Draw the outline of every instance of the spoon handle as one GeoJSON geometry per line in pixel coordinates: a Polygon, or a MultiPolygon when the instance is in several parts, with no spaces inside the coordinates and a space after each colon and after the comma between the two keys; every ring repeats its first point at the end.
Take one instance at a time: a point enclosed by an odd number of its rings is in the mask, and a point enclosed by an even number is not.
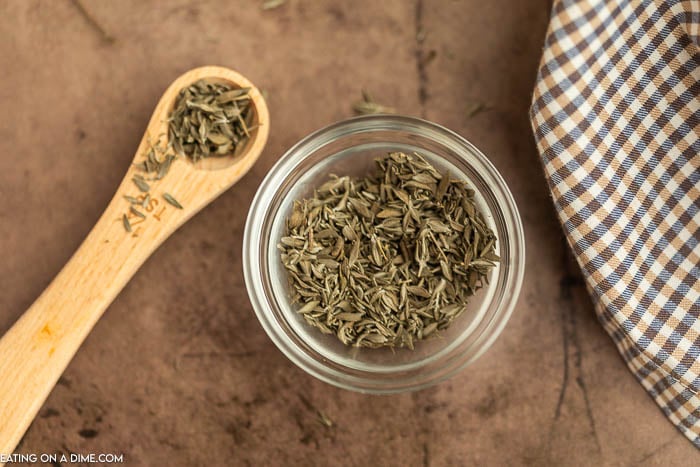
{"type": "MultiPolygon", "coordinates": [[[[193,169],[186,161],[175,160],[165,180],[151,186],[148,199],[133,183],[134,166],[130,168],[112,200],[87,237],[69,261],[39,297],[0,340],[0,383],[0,420],[0,454],[10,454],[25,432],[50,392],[88,334],[110,304],[150,255],[182,224],[242,176],[253,162],[242,159],[226,170],[226,183],[218,180],[215,173],[193,169]],[[179,208],[169,204],[162,195],[174,191],[185,207],[179,208]],[[144,204],[135,208],[141,215],[134,214],[124,195],[135,197],[144,204]],[[129,229],[125,226],[124,215],[129,220],[129,229]]],[[[143,142],[136,154],[142,153],[144,146],[143,142]]]]}
{"type": "Polygon", "coordinates": [[[123,206],[116,197],[74,255],[40,296],[0,340],[0,449],[0,453],[11,454],[57,381],[88,334],[105,310],[141,265],[163,240],[162,235],[134,238],[126,232],[121,219],[123,206]]]}

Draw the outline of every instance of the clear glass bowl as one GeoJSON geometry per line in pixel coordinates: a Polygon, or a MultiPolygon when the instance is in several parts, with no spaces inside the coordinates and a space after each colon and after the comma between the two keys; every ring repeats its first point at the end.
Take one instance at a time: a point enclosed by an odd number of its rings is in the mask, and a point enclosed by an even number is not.
{"type": "Polygon", "coordinates": [[[246,223],[243,246],[243,261],[246,285],[254,309],[266,332],[281,351],[303,370],[324,381],[343,388],[370,393],[388,393],[419,389],[446,379],[481,356],[502,331],[512,312],[520,290],[524,271],[525,253],[523,228],[514,200],[503,179],[486,157],[470,143],[455,133],[440,126],[420,119],[398,116],[367,116],[336,123],[309,135],[285,153],[264,179],[253,201],[246,223]],[[477,204],[498,238],[497,252],[503,260],[491,271],[490,284],[477,292],[465,312],[438,336],[417,342],[415,350],[383,348],[377,349],[347,347],[332,335],[325,335],[307,324],[290,303],[287,275],[281,262],[277,245],[284,232],[286,219],[291,213],[293,200],[308,197],[330,174],[363,176],[374,170],[374,159],[393,151],[418,152],[441,170],[449,170],[453,177],[465,179],[476,192],[477,204]]]}

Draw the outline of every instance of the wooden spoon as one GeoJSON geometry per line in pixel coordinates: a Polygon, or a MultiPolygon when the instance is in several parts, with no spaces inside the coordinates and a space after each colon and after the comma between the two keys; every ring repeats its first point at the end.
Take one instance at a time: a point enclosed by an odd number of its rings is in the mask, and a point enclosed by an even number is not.
{"type": "Polygon", "coordinates": [[[264,99],[258,89],[248,80],[232,70],[220,67],[202,67],[187,72],[174,81],[160,99],[137,151],[133,162],[140,162],[159,136],[168,134],[167,118],[181,89],[203,78],[249,88],[257,126],[244,146],[233,155],[202,160],[195,165],[183,157],[178,157],[163,180],[149,182],[151,199],[147,206],[139,209],[146,215],[146,219],[129,214],[130,204],[123,195],[144,196],[131,180],[139,170],[132,164],[102,216],[74,255],[41,295],[0,340],[0,454],[11,454],[59,378],[86,337],[105,310],[151,253],[182,224],[242,177],[258,159],[266,143],[269,131],[269,115],[264,99]],[[179,209],[166,202],[163,193],[171,194],[184,208],[179,209]],[[123,220],[124,213],[130,216],[131,232],[127,232],[123,220]]]}

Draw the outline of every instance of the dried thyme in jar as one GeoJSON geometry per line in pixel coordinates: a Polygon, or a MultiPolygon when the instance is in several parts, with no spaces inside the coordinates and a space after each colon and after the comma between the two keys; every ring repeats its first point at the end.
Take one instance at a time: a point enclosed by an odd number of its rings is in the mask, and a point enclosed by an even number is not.
{"type": "Polygon", "coordinates": [[[299,312],[308,323],[326,334],[334,334],[346,345],[377,348],[385,346],[414,348],[414,343],[447,328],[451,322],[466,310],[469,297],[488,282],[489,272],[500,259],[495,251],[497,239],[475,204],[474,191],[463,181],[454,179],[447,173],[441,173],[420,155],[396,152],[377,160],[377,173],[363,178],[333,176],[315,191],[313,197],[294,202],[293,212],[286,222],[287,232],[280,242],[281,260],[288,273],[293,296],[299,312]]]}

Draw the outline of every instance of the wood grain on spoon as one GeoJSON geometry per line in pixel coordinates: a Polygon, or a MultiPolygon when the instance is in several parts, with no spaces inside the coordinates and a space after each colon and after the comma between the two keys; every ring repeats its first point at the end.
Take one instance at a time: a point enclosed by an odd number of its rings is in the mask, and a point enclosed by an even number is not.
{"type": "Polygon", "coordinates": [[[204,160],[195,165],[183,157],[176,158],[164,179],[151,182],[151,204],[143,210],[147,217],[132,219],[132,232],[126,232],[122,219],[130,206],[124,195],[140,194],[131,179],[138,171],[132,164],[104,213],[77,251],[44,292],[0,340],[0,454],[11,454],[64,370],[101,315],[151,253],[182,224],[233,184],[251,168],[264,148],[269,133],[269,115],[264,99],[256,87],[240,74],[222,67],[202,67],[187,72],[174,81],[159,101],[136,153],[134,162],[141,161],[158,135],[167,135],[168,115],[180,90],[203,78],[229,82],[238,87],[248,87],[257,126],[242,149],[235,154],[210,162],[204,160]],[[177,209],[161,198],[165,192],[175,196],[184,209],[177,209]]]}

